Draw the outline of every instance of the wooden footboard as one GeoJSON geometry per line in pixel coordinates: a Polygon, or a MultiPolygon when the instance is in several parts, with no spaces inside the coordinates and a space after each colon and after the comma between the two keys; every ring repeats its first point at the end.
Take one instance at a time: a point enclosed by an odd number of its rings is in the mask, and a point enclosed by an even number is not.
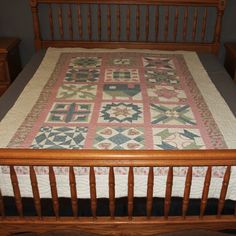
{"type": "Polygon", "coordinates": [[[236,163],[236,150],[198,151],[104,151],[40,150],[26,150],[2,149],[0,152],[0,166],[10,166],[10,174],[18,215],[18,216],[5,216],[3,197],[0,191],[0,235],[7,235],[18,232],[44,232],[53,230],[76,229],[106,235],[149,235],[192,228],[202,228],[219,230],[224,229],[236,228],[236,211],[231,215],[222,215],[232,168],[236,163]],[[89,185],[91,200],[91,207],[92,217],[78,217],[77,193],[75,175],[73,167],[79,167],[81,166],[90,168],[89,177],[89,185]],[[62,166],[69,167],[69,173],[71,200],[71,206],[74,214],[70,217],[64,217],[59,214],[59,204],[56,180],[53,167],[62,166]],[[146,216],[139,217],[133,216],[134,204],[134,167],[149,167],[149,171],[147,184],[146,207],[146,216]],[[22,199],[15,168],[17,166],[28,166],[30,170],[30,176],[35,208],[38,216],[32,217],[24,216],[23,209],[22,199]],[[36,176],[34,166],[45,166],[49,167],[49,176],[54,213],[54,217],[44,217],[42,213],[39,190],[36,176]],[[115,209],[116,205],[115,190],[116,185],[115,180],[114,167],[129,167],[128,180],[128,187],[127,216],[121,217],[115,217],[115,209]],[[94,167],[109,167],[108,183],[109,193],[109,205],[110,217],[97,216],[96,176],[94,171],[94,167]],[[192,181],[192,171],[194,166],[207,166],[199,214],[198,216],[188,216],[187,213],[189,204],[192,181]],[[170,216],[169,213],[171,201],[173,182],[173,168],[180,166],[188,167],[185,184],[182,206],[182,214],[178,216],[170,216]],[[154,174],[153,167],[169,167],[168,175],[166,185],[164,204],[164,216],[152,216],[153,200],[154,174]],[[206,215],[205,211],[207,203],[212,170],[212,166],[227,166],[224,176],[220,194],[218,201],[217,215],[206,215]]]}
{"type": "MultiPolygon", "coordinates": [[[[51,150],[30,150],[0,149],[0,166],[9,166],[11,180],[18,216],[8,216],[5,211],[3,195],[0,188],[0,235],[23,232],[44,232],[56,230],[76,229],[104,235],[149,235],[186,229],[199,228],[213,229],[215,230],[236,228],[236,208],[231,215],[222,214],[233,166],[236,166],[236,150],[194,151],[95,151],[51,150]],[[89,167],[89,185],[92,217],[78,217],[79,207],[77,201],[76,179],[73,167],[89,167]],[[146,216],[134,216],[134,167],[149,167],[147,182],[146,207],[146,216]],[[71,206],[73,214],[69,217],[60,216],[60,204],[55,173],[53,167],[57,166],[69,167],[69,174],[71,206]],[[49,167],[49,176],[54,216],[48,218],[42,214],[41,198],[35,171],[36,166],[44,166],[49,167]],[[98,216],[95,167],[109,167],[108,181],[109,195],[109,216],[98,216]],[[29,168],[30,178],[36,216],[24,216],[22,197],[16,170],[16,166],[25,166],[29,168]],[[127,214],[122,217],[117,217],[115,213],[116,205],[116,182],[114,167],[128,167],[127,214]],[[188,167],[187,171],[182,204],[182,213],[177,216],[170,216],[174,174],[173,167],[188,167]],[[160,216],[153,216],[154,184],[154,167],[168,167],[164,201],[164,214],[160,216]],[[194,185],[193,176],[193,168],[199,166],[207,167],[198,216],[188,216],[191,189],[194,185]],[[206,209],[212,176],[212,170],[213,166],[226,166],[226,170],[224,175],[215,215],[206,215],[206,209]]],[[[130,0],[126,1],[86,0],[30,0],[34,30],[36,49],[51,47],[84,47],[117,48],[121,47],[172,50],[192,50],[217,53],[220,45],[220,36],[222,19],[225,7],[225,0],[142,0],[138,1],[130,0]]]]}

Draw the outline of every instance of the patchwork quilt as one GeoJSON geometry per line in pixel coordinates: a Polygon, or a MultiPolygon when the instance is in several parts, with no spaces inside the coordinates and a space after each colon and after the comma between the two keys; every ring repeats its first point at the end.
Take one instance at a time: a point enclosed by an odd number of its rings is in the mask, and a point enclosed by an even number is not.
{"type": "MultiPolygon", "coordinates": [[[[232,131],[236,129],[235,118],[211,82],[199,61],[196,54],[191,52],[172,52],[117,50],[109,51],[77,49],[49,49],[39,69],[14,106],[0,124],[0,133],[4,134],[0,147],[17,148],[48,149],[93,149],[140,150],[215,149],[236,148],[236,138],[232,131]]],[[[135,168],[135,196],[145,196],[148,168],[135,168]]],[[[78,180],[79,196],[84,198],[89,197],[88,180],[88,168],[75,168],[78,180]]],[[[127,196],[127,168],[116,168],[116,196],[127,196]]],[[[69,191],[68,168],[55,168],[58,184],[60,181],[59,195],[66,197],[70,195],[69,191]]],[[[50,198],[48,171],[46,167],[36,168],[41,196],[50,198]]],[[[108,197],[108,191],[106,186],[108,170],[104,168],[96,168],[96,174],[98,197],[108,197]]],[[[193,172],[195,184],[199,189],[191,189],[191,197],[200,197],[206,169],[202,167],[195,167],[193,172]]],[[[156,196],[164,196],[166,174],[169,169],[163,168],[155,168],[155,185],[158,185],[158,192],[153,191],[156,196]]],[[[178,196],[182,194],[186,168],[175,168],[175,173],[173,195],[178,196]]],[[[32,195],[31,187],[24,187],[29,179],[27,167],[18,167],[17,172],[22,194],[26,196],[32,195]]],[[[211,195],[216,197],[220,190],[219,182],[221,182],[225,171],[225,167],[216,167],[213,172],[212,186],[219,186],[211,189],[211,195]]],[[[0,185],[3,195],[12,195],[12,189],[5,184],[9,181],[9,171],[8,167],[2,167],[0,174],[0,185]]],[[[236,190],[229,189],[228,198],[236,199],[236,190]]],[[[236,176],[232,173],[232,179],[236,176]]]]}

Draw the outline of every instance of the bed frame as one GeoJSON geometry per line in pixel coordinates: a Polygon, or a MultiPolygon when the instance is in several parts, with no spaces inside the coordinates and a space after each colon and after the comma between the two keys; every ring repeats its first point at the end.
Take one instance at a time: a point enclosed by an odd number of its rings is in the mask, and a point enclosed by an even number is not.
{"type": "MultiPolygon", "coordinates": [[[[170,151],[112,151],[32,150],[0,149],[0,165],[10,166],[10,173],[18,214],[18,216],[5,216],[4,202],[0,190],[0,235],[23,232],[35,232],[42,233],[47,231],[71,229],[92,232],[105,235],[150,235],[187,229],[200,228],[219,230],[236,228],[236,205],[233,215],[222,215],[232,166],[236,166],[236,150],[170,151]],[[74,166],[86,166],[90,168],[91,217],[78,217],[78,210],[74,166]],[[74,216],[68,217],[62,217],[59,213],[59,203],[55,175],[53,170],[54,166],[65,166],[70,167],[69,177],[70,181],[71,201],[74,216]],[[133,167],[150,167],[147,185],[146,210],[146,216],[138,217],[133,216],[134,202],[134,180],[133,167]],[[105,166],[110,167],[109,178],[109,201],[110,217],[97,216],[96,179],[93,167],[105,166]],[[30,170],[30,175],[35,207],[37,215],[33,217],[24,216],[22,199],[14,166],[28,166],[30,170]],[[200,206],[200,214],[196,216],[187,216],[192,178],[192,170],[194,166],[208,166],[200,206]],[[128,181],[127,216],[121,217],[115,217],[116,200],[115,195],[115,181],[113,167],[124,166],[129,167],[128,181]],[[42,216],[40,197],[34,166],[48,166],[54,213],[55,217],[46,217],[42,216]],[[188,167],[182,206],[182,214],[178,216],[169,216],[173,178],[173,169],[177,166],[184,166],[188,167]],[[152,216],[154,176],[153,167],[164,166],[169,167],[164,204],[164,216],[152,216]],[[205,215],[211,176],[212,166],[227,166],[218,202],[216,215],[205,215]]],[[[217,54],[220,46],[220,36],[222,20],[225,7],[225,0],[128,0],[124,1],[112,0],[30,0],[32,12],[35,38],[35,46],[37,50],[51,46],[61,47],[110,48],[137,48],[175,50],[192,50],[217,54]]]]}

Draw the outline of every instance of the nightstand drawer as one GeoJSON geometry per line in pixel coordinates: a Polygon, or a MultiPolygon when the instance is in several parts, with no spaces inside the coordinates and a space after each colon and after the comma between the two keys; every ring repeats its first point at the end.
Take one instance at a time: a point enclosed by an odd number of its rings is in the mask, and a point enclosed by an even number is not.
{"type": "Polygon", "coordinates": [[[20,40],[15,38],[0,38],[0,95],[5,91],[17,76],[21,70],[21,64],[18,45],[19,47],[20,40]]]}

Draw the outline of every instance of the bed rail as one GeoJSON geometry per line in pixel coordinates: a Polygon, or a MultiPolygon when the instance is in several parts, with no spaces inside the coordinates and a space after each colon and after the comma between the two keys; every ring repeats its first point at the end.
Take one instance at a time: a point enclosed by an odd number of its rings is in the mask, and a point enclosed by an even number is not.
{"type": "Polygon", "coordinates": [[[110,1],[102,0],[98,1],[84,0],[31,0],[31,8],[33,17],[35,40],[35,49],[51,47],[79,47],[92,48],[96,47],[111,48],[138,48],[172,50],[190,50],[217,53],[219,49],[222,19],[225,7],[225,0],[190,1],[184,0],[179,1],[175,0],[162,0],[136,1],[132,0],[126,1],[110,1]]]}
{"type": "Polygon", "coordinates": [[[189,228],[208,228],[217,230],[228,228],[235,228],[236,220],[236,205],[232,215],[222,215],[223,211],[232,168],[236,166],[236,150],[196,151],[99,151],[47,150],[6,150],[2,149],[0,152],[0,166],[10,166],[10,174],[18,215],[14,217],[5,215],[4,204],[3,198],[0,191],[0,231],[1,235],[22,231],[22,224],[25,231],[43,232],[53,230],[56,225],[57,229],[77,229],[107,235],[111,233],[119,235],[121,234],[128,235],[137,233],[147,235],[162,232],[167,232],[189,228]],[[78,217],[78,210],[76,182],[74,167],[83,166],[89,167],[89,183],[92,217],[78,217]],[[59,212],[60,205],[58,195],[56,179],[53,167],[62,166],[69,167],[69,182],[71,197],[71,206],[73,214],[71,217],[62,217],[59,212]],[[146,209],[146,215],[141,217],[133,216],[134,202],[134,167],[149,167],[147,182],[146,209]],[[24,216],[23,206],[21,194],[17,176],[15,169],[18,166],[25,166],[29,167],[31,184],[33,195],[35,208],[37,215],[33,217],[24,216]],[[115,216],[116,199],[115,192],[115,179],[114,168],[124,166],[129,168],[128,177],[127,210],[127,215],[123,217],[119,217],[115,216]],[[110,216],[104,217],[97,215],[96,177],[94,167],[109,167],[108,181],[109,195],[109,208],[110,216]],[[42,208],[36,174],[34,168],[37,166],[45,166],[49,167],[49,175],[54,215],[53,217],[46,217],[42,215],[42,208]],[[188,168],[186,176],[182,205],[182,213],[178,216],[169,216],[172,193],[173,181],[173,168],[178,166],[183,166],[188,168]],[[153,200],[154,176],[154,167],[163,167],[169,167],[166,185],[163,216],[152,216],[153,200]],[[207,166],[199,212],[199,216],[192,216],[188,215],[188,211],[192,181],[192,169],[197,166],[207,166]],[[215,215],[206,215],[205,212],[211,180],[213,166],[226,166],[226,170],[224,175],[215,215]]]}

